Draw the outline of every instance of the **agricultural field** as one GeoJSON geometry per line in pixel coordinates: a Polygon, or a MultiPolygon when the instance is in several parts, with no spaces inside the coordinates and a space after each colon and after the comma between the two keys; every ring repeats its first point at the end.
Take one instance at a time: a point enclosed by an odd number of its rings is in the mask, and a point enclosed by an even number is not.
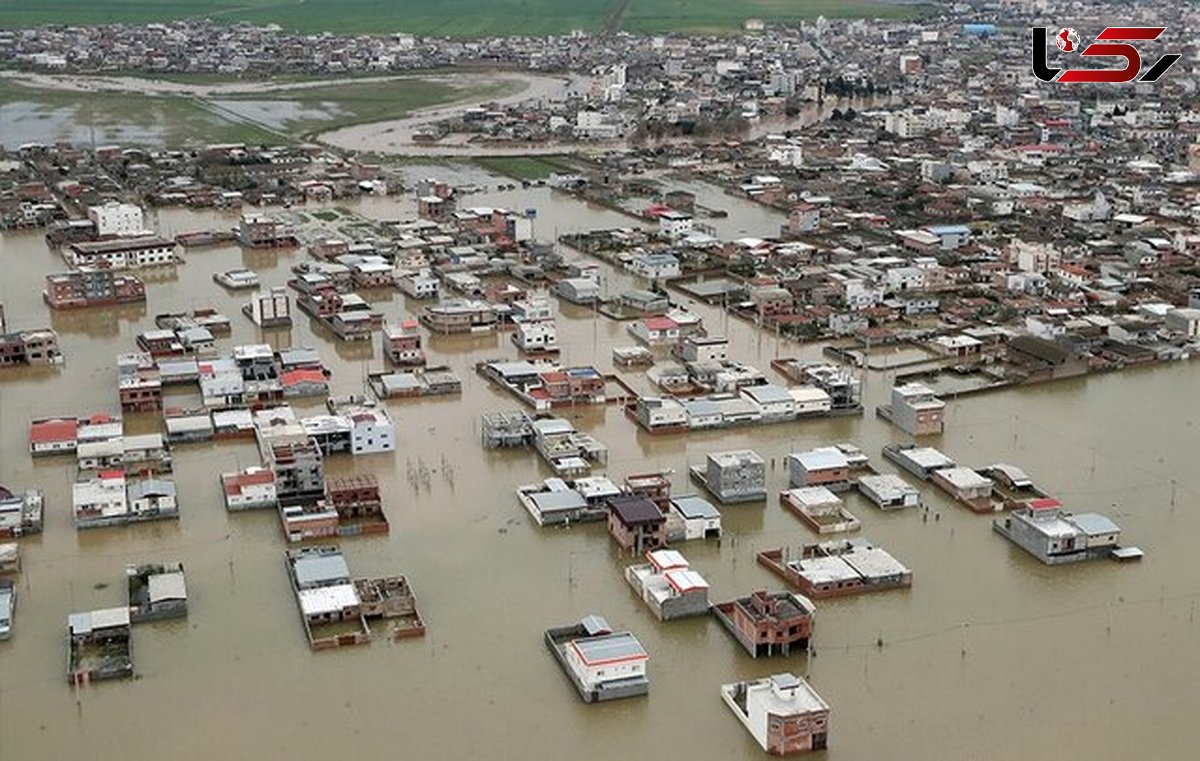
{"type": "Polygon", "coordinates": [[[211,18],[217,21],[271,23],[302,32],[377,33],[404,32],[434,36],[469,37],[496,35],[549,35],[575,30],[598,31],[608,28],[644,32],[691,32],[722,33],[736,31],[748,16],[769,21],[798,21],[824,15],[830,17],[901,17],[919,15],[932,6],[897,3],[884,0],[737,0],[510,0],[302,0],[103,0],[5,0],[0,6],[0,28],[59,23],[86,24],[141,23],[182,18],[211,18]]]}
{"type": "Polygon", "coordinates": [[[548,178],[553,174],[571,174],[580,172],[580,168],[564,157],[556,156],[501,156],[497,157],[484,157],[476,159],[476,163],[489,171],[519,180],[540,180],[548,178]]]}
{"type": "Polygon", "coordinates": [[[918,16],[928,11],[932,6],[912,3],[906,4],[881,0],[852,0],[846,3],[839,0],[740,0],[734,3],[727,0],[632,0],[623,18],[622,29],[632,32],[649,33],[668,33],[678,31],[719,34],[738,30],[747,18],[758,18],[770,23],[801,22],[823,16],[830,18],[905,18],[918,16]]]}

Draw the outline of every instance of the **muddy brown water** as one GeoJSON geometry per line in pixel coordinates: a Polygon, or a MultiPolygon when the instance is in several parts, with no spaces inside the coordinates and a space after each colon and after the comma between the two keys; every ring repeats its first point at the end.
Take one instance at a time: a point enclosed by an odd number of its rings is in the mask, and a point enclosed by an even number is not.
{"type": "MultiPolygon", "coordinates": [[[[180,521],[76,533],[68,508],[73,469],[69,459],[30,460],[25,426],[39,415],[117,412],[113,360],[162,312],[213,306],[232,318],[235,335],[218,346],[260,341],[317,346],[332,369],[335,394],[360,392],[365,371],[382,367],[378,345],[338,345],[301,315],[292,330],[261,334],[239,311],[242,296],[228,294],[209,279],[215,270],[247,265],[279,285],[302,253],[246,253],[234,247],[191,251],[173,275],[153,278],[147,306],[51,314],[40,299],[42,277],[64,266],[35,233],[0,237],[0,290],[12,327],[55,326],[68,360],[61,370],[6,370],[0,380],[0,484],[46,490],[46,532],[22,541],[24,559],[14,637],[0,646],[0,760],[67,758],[333,758],[350,751],[413,758],[761,758],[765,755],[717,696],[720,683],[790,670],[806,676],[834,709],[828,758],[1194,758],[1191,718],[1200,704],[1200,576],[1195,561],[1200,484],[1195,465],[1200,437],[1200,363],[1184,363],[950,402],[945,435],[932,443],[967,465],[1013,462],[1073,508],[1110,514],[1148,555],[1140,565],[1100,561],[1055,569],[1042,566],[991,531],[988,517],[970,514],[922,485],[929,512],[883,513],[856,497],[849,504],[869,537],[915,570],[912,590],[819,602],[813,656],[752,660],[713,619],[659,623],[630,590],[620,572],[632,560],[615,549],[601,525],[539,530],[519,507],[512,489],[551,475],[531,451],[484,451],[478,444],[479,414],[518,405],[470,371],[476,359],[516,355],[505,336],[431,338],[430,362],[450,364],[464,380],[463,397],[388,403],[400,429],[396,453],[330,460],[332,473],[373,472],[384,483],[392,534],[340,541],[355,575],[405,573],[413,584],[428,625],[427,636],[323,653],[309,652],[284,568],[284,542],[274,513],[226,514],[216,476],[257,460],[251,443],[180,446],[174,454],[182,507],[180,521]],[[191,614],[185,621],[138,625],[132,638],[137,679],[74,691],[65,684],[65,618],[72,611],[122,604],[125,563],[179,560],[187,567],[191,614]],[[541,631],[596,612],[637,634],[651,655],[649,698],[584,706],[541,642],[541,631]],[[407,475],[425,467],[427,488],[407,475]]],[[[753,560],[757,550],[814,538],[773,499],[787,478],[781,460],[790,450],[846,440],[859,444],[883,472],[896,470],[878,454],[882,444],[905,439],[871,415],[679,437],[652,437],[636,430],[617,408],[595,407],[565,413],[610,447],[609,476],[672,468],[677,494],[693,491],[684,472],[708,452],[750,446],[768,459],[772,500],[723,509],[724,539],[680,546],[720,600],[780,584],[753,560]]],[[[544,189],[472,196],[471,204],[539,208],[539,234],[631,223],[628,218],[586,207],[544,189]]],[[[623,325],[565,306],[558,320],[565,361],[611,368],[611,346],[632,344],[623,325]]],[[[819,357],[819,347],[798,348],[699,306],[712,332],[730,334],[734,358],[765,368],[775,355],[819,357]]],[[[166,210],[155,221],[163,233],[234,224],[230,215],[166,210]]],[[[380,219],[411,214],[409,202],[370,198],[357,208],[380,219]]],[[[381,306],[392,319],[418,308],[398,294],[382,294],[381,306]]],[[[871,406],[884,398],[890,376],[872,372],[866,386],[871,406]]],[[[154,430],[154,416],[126,415],[130,430],[154,430]]],[[[626,287],[629,278],[610,272],[609,288],[626,287]]]]}

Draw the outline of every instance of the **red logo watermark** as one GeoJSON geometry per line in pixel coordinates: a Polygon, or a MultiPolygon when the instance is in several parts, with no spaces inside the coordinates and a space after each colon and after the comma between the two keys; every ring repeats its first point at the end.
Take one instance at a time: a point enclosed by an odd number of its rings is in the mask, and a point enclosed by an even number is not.
{"type": "Polygon", "coordinates": [[[1170,53],[1163,56],[1143,73],[1141,52],[1131,42],[1156,41],[1166,29],[1165,27],[1107,27],[1089,44],[1080,49],[1080,40],[1077,32],[1070,28],[1062,28],[1054,36],[1055,45],[1063,53],[1079,52],[1080,56],[1124,59],[1124,68],[1100,68],[1062,69],[1049,66],[1047,55],[1049,31],[1046,27],[1033,27],[1033,72],[1038,79],[1047,82],[1072,83],[1122,83],[1136,80],[1140,82],[1153,82],[1159,79],[1181,58],[1181,54],[1170,53]]]}

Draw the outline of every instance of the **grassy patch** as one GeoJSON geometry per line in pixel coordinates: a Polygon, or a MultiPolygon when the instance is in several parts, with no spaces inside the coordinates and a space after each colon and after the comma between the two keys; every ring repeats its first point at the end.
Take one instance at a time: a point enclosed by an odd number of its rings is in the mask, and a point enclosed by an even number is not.
{"type": "Polygon", "coordinates": [[[496,157],[483,157],[475,160],[479,165],[492,172],[520,180],[535,180],[546,179],[551,175],[577,172],[578,168],[565,158],[556,156],[498,156],[496,157]]]}
{"type": "Polygon", "coordinates": [[[379,33],[402,31],[418,34],[469,37],[496,35],[539,35],[560,33],[574,29],[598,30],[615,0],[476,0],[307,0],[303,2],[272,0],[48,0],[5,0],[0,6],[0,26],[11,27],[61,23],[81,24],[138,23],[188,17],[208,17],[225,22],[275,23],[302,32],[379,33]]]}
{"type": "MultiPolygon", "coordinates": [[[[140,23],[190,17],[207,17],[224,22],[278,23],[286,28],[302,32],[369,33],[409,32],[414,34],[459,37],[560,34],[576,29],[599,32],[623,0],[370,0],[116,0],[3,0],[0,4],[0,27],[17,27],[44,24],[73,24],[140,23]]],[[[737,0],[630,0],[621,25],[625,30],[647,32],[735,32],[746,18],[757,17],[770,22],[793,22],[820,16],[903,18],[927,12],[929,6],[901,5],[874,0],[737,0]]]]}
{"type": "Polygon", "coordinates": [[[794,23],[813,20],[820,16],[831,18],[911,18],[928,12],[931,6],[898,4],[866,0],[751,0],[732,2],[725,0],[633,0],[624,18],[623,28],[631,32],[654,33],[684,32],[695,33],[727,33],[739,31],[747,18],[759,18],[768,23],[794,23]]]}

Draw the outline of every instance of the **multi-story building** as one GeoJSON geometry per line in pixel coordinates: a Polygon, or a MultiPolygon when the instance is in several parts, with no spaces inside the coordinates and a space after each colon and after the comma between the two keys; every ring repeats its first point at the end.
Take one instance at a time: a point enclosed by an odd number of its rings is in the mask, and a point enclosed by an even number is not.
{"type": "Polygon", "coordinates": [[[385,325],[382,336],[382,346],[385,357],[391,364],[401,367],[419,367],[425,365],[426,359],[422,346],[422,338],[416,321],[406,320],[398,326],[385,325]]]}
{"type": "Polygon", "coordinates": [[[0,335],[0,366],[58,364],[61,360],[62,356],[58,347],[58,337],[54,330],[47,329],[21,331],[0,335]]]}
{"type": "Polygon", "coordinates": [[[492,305],[482,301],[468,300],[448,300],[426,307],[421,311],[419,319],[432,333],[471,333],[488,332],[497,329],[499,320],[496,310],[492,305]]]}
{"type": "Polygon", "coordinates": [[[5,487],[0,486],[0,538],[11,538],[41,532],[43,527],[43,494],[40,490],[30,489],[16,495],[5,487]]]}
{"type": "Polygon", "coordinates": [[[994,522],[993,527],[998,532],[1045,564],[1062,564],[1109,556],[1117,549],[1121,529],[1107,517],[1094,513],[1071,514],[1062,510],[1061,503],[1051,497],[1031,501],[1027,507],[1017,509],[994,522]]]}
{"type": "Polygon", "coordinates": [[[95,227],[96,233],[99,237],[104,238],[123,236],[134,236],[146,231],[142,209],[135,204],[121,203],[113,201],[99,206],[88,207],[87,212],[88,217],[95,227]]]}
{"type": "Polygon", "coordinates": [[[303,426],[298,422],[290,408],[284,407],[259,411],[255,416],[256,437],[260,454],[266,467],[274,473],[278,500],[281,505],[287,506],[315,502],[324,495],[325,480],[323,459],[321,449],[310,437],[303,426]]]}
{"type": "Polygon", "coordinates": [[[243,312],[257,325],[262,328],[290,327],[292,323],[291,310],[291,299],[285,287],[275,287],[260,291],[253,295],[250,302],[243,306],[243,312]]]}
{"type": "Polygon", "coordinates": [[[415,272],[407,272],[400,275],[396,278],[397,285],[402,292],[412,298],[421,299],[430,299],[437,298],[439,293],[440,281],[427,270],[420,270],[415,272]]]}
{"type": "Polygon", "coordinates": [[[268,468],[253,466],[237,472],[222,474],[221,479],[227,511],[242,511],[240,510],[275,508],[277,501],[274,472],[268,468]]]}
{"type": "Polygon", "coordinates": [[[893,387],[890,407],[880,409],[881,415],[911,436],[940,435],[943,431],[945,403],[936,397],[931,389],[920,383],[913,382],[893,387]]]}
{"type": "Polygon", "coordinates": [[[666,545],[666,518],[654,502],[644,497],[631,495],[612,498],[609,502],[609,515],[608,526],[610,534],[622,548],[638,553],[660,548],[666,545]]]}
{"type": "Polygon", "coordinates": [[[238,234],[238,240],[244,246],[252,248],[267,248],[293,246],[298,243],[292,230],[285,224],[264,215],[249,214],[243,215],[239,223],[238,234]]]}
{"type": "Polygon", "coordinates": [[[806,649],[812,633],[815,605],[807,598],[788,591],[776,592],[757,591],[747,597],[713,605],[713,612],[751,656],[789,655],[793,648],[806,649]]]}
{"type": "Polygon", "coordinates": [[[827,748],[830,712],[829,706],[804,680],[789,673],[783,673],[760,679],[722,685],[721,694],[724,701],[764,750],[773,755],[781,756],[827,748]]]}
{"type": "Polygon", "coordinates": [[[158,236],[138,236],[134,237],[90,242],[79,242],[70,244],[64,251],[65,258],[72,267],[79,268],[89,267],[118,270],[143,268],[172,265],[177,262],[175,242],[158,236]]]}
{"type": "Polygon", "coordinates": [[[343,418],[349,422],[350,432],[351,452],[356,455],[394,451],[396,447],[396,431],[394,423],[383,407],[364,407],[342,410],[343,418]]]}
{"type": "Polygon", "coordinates": [[[688,561],[677,551],[665,549],[646,552],[647,563],[626,567],[625,577],[635,591],[659,618],[664,621],[687,616],[707,614],[709,608],[708,591],[709,585],[699,573],[689,568],[688,561]]]}
{"type": "Polygon", "coordinates": [[[119,304],[144,302],[146,298],[145,286],[142,280],[132,275],[122,274],[105,269],[86,269],[46,275],[46,288],[43,294],[44,300],[53,309],[68,309],[119,304]]]}
{"type": "Polygon", "coordinates": [[[80,528],[98,526],[114,525],[127,522],[129,510],[126,492],[126,481],[124,471],[102,471],[95,478],[78,482],[73,485],[73,507],[76,526],[80,528]]]}

